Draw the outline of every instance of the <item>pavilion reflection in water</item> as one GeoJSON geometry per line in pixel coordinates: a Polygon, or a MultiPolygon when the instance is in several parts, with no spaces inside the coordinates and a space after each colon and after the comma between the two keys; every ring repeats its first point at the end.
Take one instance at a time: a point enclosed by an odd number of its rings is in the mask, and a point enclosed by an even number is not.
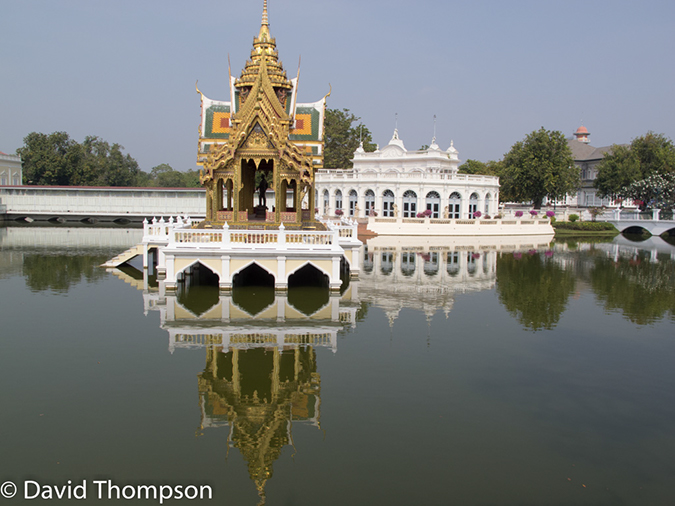
{"type": "Polygon", "coordinates": [[[160,326],[169,333],[169,350],[206,348],[206,364],[204,370],[198,376],[200,419],[197,436],[204,435],[206,428],[229,428],[228,449],[237,448],[246,462],[250,477],[263,504],[266,498],[265,485],[273,474],[273,465],[287,445],[294,448],[292,431],[294,423],[320,428],[321,380],[318,370],[316,348],[324,347],[337,352],[337,334],[355,325],[360,307],[354,299],[357,289],[355,285],[347,286],[341,294],[330,293],[327,288],[304,287],[276,293],[272,287],[240,287],[228,293],[220,293],[217,286],[189,286],[190,278],[184,280],[177,293],[166,293],[161,282],[153,284],[146,275],[144,279],[130,280],[128,272],[112,271],[144,291],[144,312],[157,311],[160,316],[160,326]]]}
{"type": "Polygon", "coordinates": [[[200,287],[201,274],[195,271],[183,281],[177,292],[168,292],[147,273],[113,270],[116,275],[143,291],[144,313],[158,311],[161,326],[169,335],[169,350],[205,348],[206,366],[198,376],[200,416],[198,436],[211,428],[229,428],[228,448],[238,448],[247,464],[249,474],[263,503],[266,484],[273,474],[273,465],[287,445],[293,447],[293,424],[320,427],[321,383],[317,360],[317,349],[324,347],[336,353],[338,335],[357,325],[364,309],[370,306],[384,308],[392,325],[403,306],[423,311],[429,318],[441,308],[447,316],[452,307],[455,293],[491,289],[495,286],[497,255],[501,251],[548,247],[551,237],[535,238],[511,239],[511,243],[483,242],[475,238],[445,240],[416,238],[414,244],[405,244],[406,238],[372,238],[362,252],[365,268],[361,280],[345,284],[339,294],[320,287],[299,287],[276,293],[272,287],[239,287],[230,292],[219,292],[217,283],[200,287]]]}

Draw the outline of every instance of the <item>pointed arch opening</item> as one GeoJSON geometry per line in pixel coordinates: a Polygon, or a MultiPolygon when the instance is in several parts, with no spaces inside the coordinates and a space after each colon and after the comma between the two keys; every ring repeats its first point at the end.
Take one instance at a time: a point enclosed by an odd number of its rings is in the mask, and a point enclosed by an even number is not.
{"type": "Polygon", "coordinates": [[[288,279],[288,303],[305,315],[310,316],[318,311],[328,303],[330,295],[328,288],[329,284],[329,280],[327,275],[310,263],[308,263],[291,274],[288,279]]]}
{"type": "Polygon", "coordinates": [[[219,277],[217,273],[213,272],[210,268],[198,261],[189,266],[180,272],[180,280],[177,284],[177,301],[181,305],[197,316],[200,316],[209,310],[219,302],[219,277]]]}
{"type": "Polygon", "coordinates": [[[254,262],[235,274],[233,278],[233,288],[236,288],[245,286],[274,287],[275,280],[273,275],[256,263],[254,262]]]}
{"type": "Polygon", "coordinates": [[[275,299],[274,288],[274,276],[254,262],[234,275],[233,282],[232,301],[249,314],[255,316],[266,308],[273,304],[275,299]]]}

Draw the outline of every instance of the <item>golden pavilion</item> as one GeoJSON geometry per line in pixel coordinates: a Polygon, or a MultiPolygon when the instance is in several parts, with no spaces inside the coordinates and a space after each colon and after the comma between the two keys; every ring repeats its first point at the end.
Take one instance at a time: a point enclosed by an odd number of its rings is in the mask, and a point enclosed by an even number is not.
{"type": "Polygon", "coordinates": [[[289,80],[278,56],[275,39],[270,35],[267,7],[265,0],[259,34],[254,39],[251,54],[239,78],[229,77],[230,102],[211,100],[197,89],[201,97],[201,117],[198,146],[198,164],[204,168],[200,172],[200,179],[207,192],[205,227],[222,226],[273,229],[283,223],[287,229],[303,229],[324,228],[315,221],[314,170],[323,167],[323,126],[327,94],[319,102],[302,104],[296,102],[299,75],[289,80]],[[273,193],[272,203],[266,197],[273,193]]]}

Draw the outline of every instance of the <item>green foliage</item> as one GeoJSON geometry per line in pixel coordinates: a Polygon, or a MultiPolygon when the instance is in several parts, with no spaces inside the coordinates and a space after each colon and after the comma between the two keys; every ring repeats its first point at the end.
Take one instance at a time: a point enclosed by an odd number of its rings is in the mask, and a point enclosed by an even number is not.
{"type": "Polygon", "coordinates": [[[558,199],[577,190],[580,183],[579,170],[575,167],[571,151],[563,134],[558,131],[547,131],[543,127],[531,133],[522,141],[516,143],[505,156],[503,162],[503,169],[500,174],[501,182],[500,199],[504,201],[511,201],[520,202],[531,201],[535,209],[539,209],[544,198],[558,199]]]}
{"type": "Polygon", "coordinates": [[[570,214],[568,218],[570,222],[574,223],[575,222],[579,220],[579,215],[575,214],[570,214]]]}
{"type": "Polygon", "coordinates": [[[177,171],[168,164],[164,163],[153,168],[148,176],[147,181],[143,186],[153,186],[170,188],[200,187],[198,171],[192,170],[185,172],[177,171]]]}
{"type": "Polygon", "coordinates": [[[137,178],[141,172],[136,161],[130,155],[122,153],[123,147],[118,144],[110,144],[94,136],[88,136],[81,145],[70,138],[66,132],[57,132],[47,135],[42,133],[32,132],[24,138],[24,146],[17,150],[17,154],[22,158],[25,184],[44,185],[128,186],[135,185],[137,178]]]}
{"type": "Polygon", "coordinates": [[[675,262],[668,258],[659,258],[659,262],[650,262],[649,252],[640,252],[631,257],[619,257],[616,261],[612,258],[596,258],[590,273],[591,287],[607,310],[621,310],[626,318],[632,322],[641,325],[651,324],[666,316],[675,317],[675,262]]]}
{"type": "Polygon", "coordinates": [[[502,161],[489,161],[486,163],[477,160],[469,159],[458,167],[458,173],[467,174],[489,175],[496,176],[500,175],[500,171],[502,170],[502,161]]]}
{"type": "Polygon", "coordinates": [[[497,259],[497,291],[500,301],[505,307],[507,311],[517,318],[524,328],[535,331],[554,328],[564,311],[569,297],[575,290],[575,278],[572,272],[566,271],[554,262],[537,253],[531,254],[502,255],[497,259]]]}
{"type": "Polygon", "coordinates": [[[591,215],[592,221],[596,221],[597,217],[604,213],[605,209],[598,207],[590,207],[588,210],[589,214],[591,215]]]}
{"type": "Polygon", "coordinates": [[[106,277],[106,271],[98,267],[116,252],[91,255],[81,255],[77,256],[61,254],[48,255],[38,254],[30,254],[25,256],[23,262],[23,273],[26,278],[26,284],[31,290],[36,292],[48,290],[66,293],[70,287],[83,281],[94,282],[106,277]]]}
{"type": "Polygon", "coordinates": [[[33,132],[24,137],[24,146],[16,150],[23,163],[23,184],[48,185],[68,185],[72,176],[74,167],[80,164],[82,154],[76,142],[70,139],[66,132],[55,132],[49,135],[33,132]]]}
{"type": "Polygon", "coordinates": [[[646,135],[634,139],[629,146],[621,145],[613,145],[611,150],[598,165],[598,175],[593,184],[599,191],[599,195],[603,197],[615,197],[619,195],[622,189],[636,182],[657,174],[665,174],[675,172],[675,147],[672,141],[661,134],[656,134],[649,131],[646,135]]]}
{"type": "Polygon", "coordinates": [[[150,173],[140,170],[136,161],[128,154],[123,153],[123,147],[116,143],[112,145],[96,136],[87,136],[81,144],[69,138],[66,132],[55,132],[49,135],[33,132],[24,138],[24,146],[18,149],[17,153],[22,159],[23,164],[24,184],[37,185],[89,186],[187,187],[200,187],[198,170],[192,170],[185,172],[176,171],[169,165],[164,163],[153,168],[150,173]]]}
{"type": "Polygon", "coordinates": [[[353,155],[362,140],[365,151],[370,152],[375,150],[376,146],[372,141],[372,135],[366,126],[359,122],[355,127],[351,125],[361,119],[347,109],[327,109],[324,126],[324,167],[345,169],[351,168],[353,155]]]}
{"type": "Polygon", "coordinates": [[[675,172],[661,174],[654,174],[642,180],[637,181],[619,191],[620,197],[642,202],[641,209],[653,208],[670,210],[675,206],[675,172]]]}
{"type": "Polygon", "coordinates": [[[555,221],[552,225],[554,229],[566,230],[589,231],[613,231],[618,232],[612,223],[602,222],[579,222],[570,220],[569,222],[555,221]]]}

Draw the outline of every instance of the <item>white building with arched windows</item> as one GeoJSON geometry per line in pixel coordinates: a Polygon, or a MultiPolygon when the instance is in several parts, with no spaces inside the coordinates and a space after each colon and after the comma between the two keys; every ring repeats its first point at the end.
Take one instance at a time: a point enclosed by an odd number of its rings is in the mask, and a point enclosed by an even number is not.
{"type": "Polygon", "coordinates": [[[459,159],[457,151],[452,144],[447,151],[441,150],[434,139],[428,149],[408,152],[395,129],[392,139],[386,146],[373,152],[365,152],[361,145],[354,154],[353,168],[348,170],[324,169],[315,171],[316,195],[316,204],[319,214],[331,216],[340,215],[357,218],[376,216],[387,218],[413,218],[426,211],[430,218],[471,219],[475,216],[490,216],[498,213],[499,179],[494,176],[458,174],[459,159]]]}

